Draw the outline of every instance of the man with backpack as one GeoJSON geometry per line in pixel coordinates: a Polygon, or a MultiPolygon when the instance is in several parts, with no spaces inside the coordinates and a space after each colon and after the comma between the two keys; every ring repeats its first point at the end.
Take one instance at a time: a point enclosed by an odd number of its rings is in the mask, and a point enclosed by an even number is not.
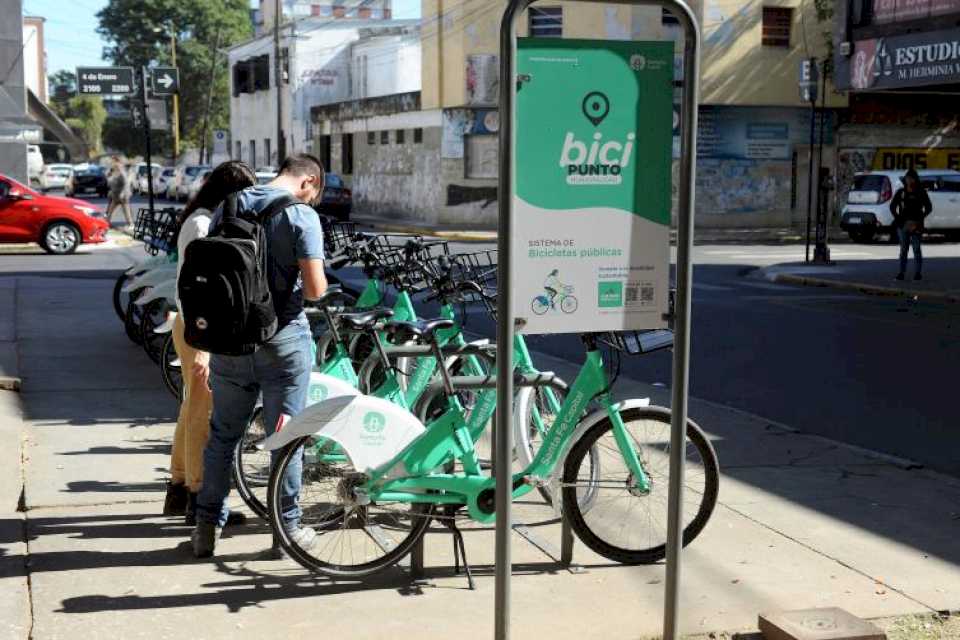
{"type": "MultiPolygon", "coordinates": [[[[204,480],[197,499],[197,524],[191,539],[195,557],[213,556],[217,538],[228,517],[227,499],[235,448],[252,418],[258,398],[262,393],[264,426],[269,435],[305,407],[313,359],[311,333],[304,311],[304,301],[319,298],[327,287],[323,266],[323,229],[317,213],[305,203],[318,199],[324,187],[324,168],[314,156],[301,154],[288,157],[280,168],[278,177],[268,184],[252,186],[227,199],[213,217],[210,236],[189,244],[179,285],[187,342],[211,352],[209,377],[213,396],[210,436],[204,452],[204,480]]],[[[288,467],[281,503],[285,526],[300,547],[309,548],[316,535],[312,529],[300,527],[301,510],[298,503],[301,481],[299,464],[288,467]]]]}

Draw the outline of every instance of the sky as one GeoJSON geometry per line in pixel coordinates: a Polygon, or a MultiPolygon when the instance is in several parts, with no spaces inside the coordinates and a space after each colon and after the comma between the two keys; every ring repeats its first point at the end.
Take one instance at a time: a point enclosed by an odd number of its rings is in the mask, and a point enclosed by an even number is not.
{"type": "MultiPolygon", "coordinates": [[[[47,55],[47,70],[49,75],[61,69],[73,70],[78,66],[95,66],[109,64],[102,59],[103,42],[96,32],[97,22],[96,13],[107,4],[107,0],[23,0],[23,11],[25,15],[45,17],[45,36],[47,55]]],[[[398,18],[415,18],[420,16],[421,0],[393,0],[394,16],[398,18]]]]}

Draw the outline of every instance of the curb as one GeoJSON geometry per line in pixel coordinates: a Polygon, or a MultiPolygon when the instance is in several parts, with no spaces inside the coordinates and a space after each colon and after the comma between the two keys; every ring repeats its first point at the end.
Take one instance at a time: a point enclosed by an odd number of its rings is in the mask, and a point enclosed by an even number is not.
{"type": "Polygon", "coordinates": [[[890,297],[902,297],[951,303],[960,303],[960,295],[945,292],[913,290],[854,282],[782,273],[774,276],[773,281],[777,283],[816,287],[822,287],[854,291],[870,295],[890,297]]]}
{"type": "Polygon", "coordinates": [[[389,222],[374,218],[358,218],[350,220],[358,224],[369,226],[384,232],[391,233],[409,234],[442,238],[446,240],[472,242],[495,242],[497,238],[497,231],[467,230],[439,230],[421,226],[400,224],[389,222]]]}

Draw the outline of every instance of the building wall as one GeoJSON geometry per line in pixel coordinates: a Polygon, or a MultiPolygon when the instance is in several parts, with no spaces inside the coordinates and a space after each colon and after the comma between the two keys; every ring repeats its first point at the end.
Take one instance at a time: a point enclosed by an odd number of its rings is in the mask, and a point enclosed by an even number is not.
{"type": "MultiPolygon", "coordinates": [[[[389,19],[392,17],[392,0],[281,0],[281,10],[285,20],[300,19],[310,17],[337,18],[389,19]]],[[[272,29],[274,21],[275,10],[275,0],[259,0],[259,8],[255,11],[256,21],[255,25],[258,35],[266,30],[272,29]]]]}
{"type": "Polygon", "coordinates": [[[24,47],[23,52],[24,74],[25,84],[43,103],[47,103],[47,94],[46,61],[44,34],[44,18],[27,16],[23,20],[23,39],[24,47]]]}

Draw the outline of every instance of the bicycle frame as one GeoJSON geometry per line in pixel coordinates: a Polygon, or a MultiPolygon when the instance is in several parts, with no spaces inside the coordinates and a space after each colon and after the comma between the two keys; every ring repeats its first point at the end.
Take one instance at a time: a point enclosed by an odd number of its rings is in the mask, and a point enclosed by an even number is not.
{"type": "MultiPolygon", "coordinates": [[[[465,505],[471,518],[484,524],[496,520],[493,508],[494,478],[482,473],[460,402],[455,395],[450,395],[447,412],[426,426],[426,431],[390,461],[369,473],[368,480],[358,492],[377,502],[394,502],[465,505]],[[453,459],[461,460],[465,472],[458,474],[432,474],[434,470],[453,459]]],[[[630,437],[609,392],[609,383],[600,352],[591,350],[567,395],[555,422],[545,435],[544,440],[533,461],[523,470],[512,475],[512,491],[514,499],[523,496],[551,475],[574,434],[583,414],[591,400],[596,397],[612,424],[616,443],[633,477],[634,488],[641,492],[649,492],[650,484],[630,437]]]]}

